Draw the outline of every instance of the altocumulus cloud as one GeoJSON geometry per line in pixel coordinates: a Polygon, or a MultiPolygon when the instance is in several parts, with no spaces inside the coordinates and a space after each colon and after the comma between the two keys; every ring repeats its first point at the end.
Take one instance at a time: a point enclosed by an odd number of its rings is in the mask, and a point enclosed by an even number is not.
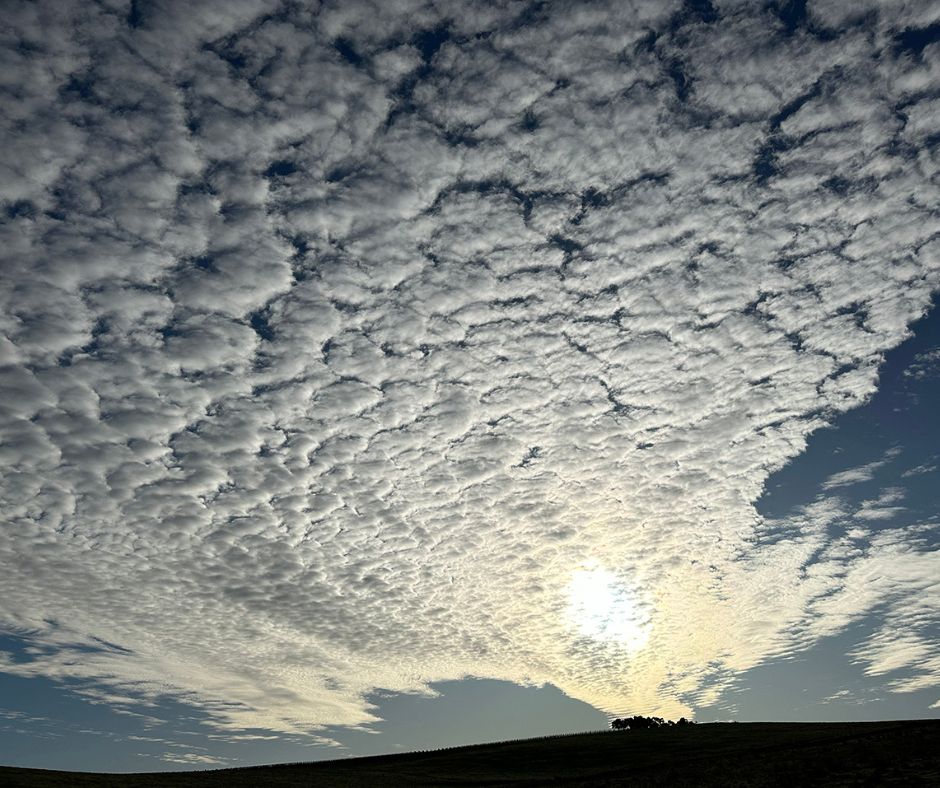
{"type": "Polygon", "coordinates": [[[907,664],[920,672],[890,687],[900,692],[940,681],[928,624],[936,620],[938,563],[923,525],[871,532],[871,517],[900,496],[873,502],[848,535],[833,538],[830,523],[853,519],[836,498],[822,499],[788,523],[764,521],[753,507],[767,476],[801,452],[810,433],[874,392],[881,355],[904,339],[940,282],[937,210],[938,4],[925,2],[451,3],[14,3],[5,5],[2,285],[0,624],[32,642],[31,660],[4,658],[2,670],[61,678],[117,705],[168,693],[208,709],[219,727],[297,733],[374,721],[368,690],[423,691],[429,681],[471,675],[550,683],[605,710],[676,715],[715,696],[737,672],[808,645],[877,609],[882,624],[859,659],[873,676],[907,664]],[[600,587],[597,611],[631,619],[588,627],[571,615],[572,589],[600,587]]]}

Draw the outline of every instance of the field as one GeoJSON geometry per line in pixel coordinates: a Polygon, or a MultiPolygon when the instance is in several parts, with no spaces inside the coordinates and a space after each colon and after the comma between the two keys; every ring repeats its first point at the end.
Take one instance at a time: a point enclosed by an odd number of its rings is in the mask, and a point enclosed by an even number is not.
{"type": "Polygon", "coordinates": [[[204,788],[254,786],[534,786],[538,785],[595,786],[759,786],[794,785],[873,786],[940,786],[940,720],[860,723],[719,723],[661,730],[589,733],[464,747],[427,752],[319,762],[196,772],[117,775],[0,768],[0,786],[32,788],[103,786],[107,788],[204,788]]]}

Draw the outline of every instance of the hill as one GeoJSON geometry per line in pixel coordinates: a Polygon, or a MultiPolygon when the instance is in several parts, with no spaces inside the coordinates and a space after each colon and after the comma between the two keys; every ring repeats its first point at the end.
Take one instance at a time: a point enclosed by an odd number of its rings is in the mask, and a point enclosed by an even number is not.
{"type": "Polygon", "coordinates": [[[539,785],[628,786],[698,786],[855,785],[940,786],[940,720],[857,723],[718,723],[660,730],[609,731],[488,744],[434,751],[351,759],[195,772],[110,775],[0,767],[0,785],[16,788],[88,787],[121,788],[205,788],[255,786],[297,787],[302,786],[534,786],[539,785]]]}

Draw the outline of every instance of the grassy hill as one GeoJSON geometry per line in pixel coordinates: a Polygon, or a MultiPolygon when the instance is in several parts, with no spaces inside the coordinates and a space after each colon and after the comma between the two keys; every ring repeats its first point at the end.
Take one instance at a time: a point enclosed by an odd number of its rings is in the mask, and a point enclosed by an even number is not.
{"type": "Polygon", "coordinates": [[[109,788],[190,787],[203,788],[254,786],[524,786],[547,785],[619,786],[760,786],[793,785],[940,786],[940,720],[860,723],[719,723],[661,730],[589,733],[462,747],[436,751],[318,762],[196,772],[117,775],[0,768],[0,786],[36,788],[102,786],[109,788]]]}

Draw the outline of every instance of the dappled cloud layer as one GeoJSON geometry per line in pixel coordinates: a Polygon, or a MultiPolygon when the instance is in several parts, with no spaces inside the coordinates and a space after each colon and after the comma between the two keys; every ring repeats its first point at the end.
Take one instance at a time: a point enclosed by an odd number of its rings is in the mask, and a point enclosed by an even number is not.
{"type": "Polygon", "coordinates": [[[713,699],[740,671],[804,647],[877,610],[876,638],[856,656],[871,674],[918,665],[898,691],[937,684],[940,668],[926,633],[936,623],[939,567],[923,526],[883,530],[862,515],[842,534],[830,526],[852,516],[828,496],[784,523],[763,521],[753,506],[769,474],[800,454],[810,433],[876,391],[878,362],[927,308],[940,279],[937,209],[938,5],[929,3],[686,3],[346,3],[270,5],[230,2],[5,4],[3,196],[0,441],[0,626],[33,644],[27,656],[5,657],[4,671],[71,679],[72,686],[119,706],[168,694],[206,708],[222,728],[258,727],[293,733],[372,721],[368,690],[425,691],[427,681],[473,675],[552,684],[609,712],[679,715],[713,699]]]}

